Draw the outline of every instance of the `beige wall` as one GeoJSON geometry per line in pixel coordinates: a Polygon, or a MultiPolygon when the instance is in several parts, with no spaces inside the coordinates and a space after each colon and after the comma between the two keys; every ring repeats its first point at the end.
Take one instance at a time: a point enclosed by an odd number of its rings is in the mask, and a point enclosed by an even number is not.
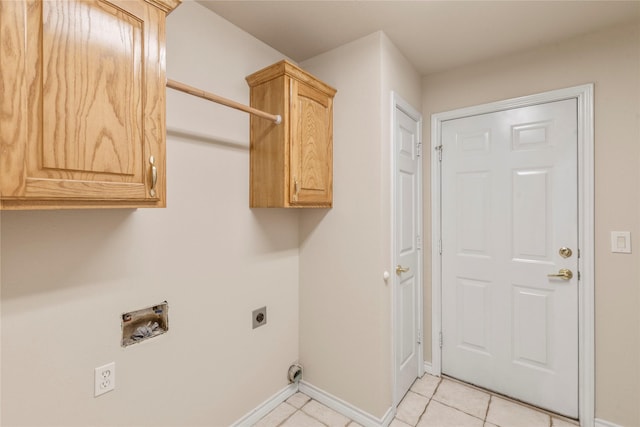
{"type": "MultiPolygon", "coordinates": [[[[636,25],[616,28],[553,44],[547,47],[438,74],[429,75],[423,78],[423,112],[426,119],[435,113],[483,103],[593,82],[595,86],[595,181],[596,363],[596,417],[628,427],[640,425],[640,300],[640,248],[637,243],[640,236],[640,194],[638,190],[640,178],[640,28],[636,25]],[[635,247],[633,255],[611,254],[610,249],[610,231],[631,231],[635,247]]],[[[427,282],[425,296],[425,330],[430,331],[430,286],[427,282]]],[[[425,119],[424,137],[430,136],[430,121],[425,119]]],[[[425,341],[425,356],[430,360],[430,339],[425,341]]],[[[425,174],[425,189],[429,188],[429,176],[425,174]]],[[[427,251],[425,261],[429,266],[431,256],[427,251]]],[[[429,168],[430,160],[425,157],[425,169],[429,168]]],[[[425,212],[431,211],[426,199],[425,212]]],[[[431,221],[426,214],[425,224],[431,221]]]]}
{"type": "MultiPolygon", "coordinates": [[[[48,212],[5,212],[1,213],[2,415],[2,426],[198,426],[229,425],[287,385],[286,370],[298,357],[298,212],[248,209],[248,116],[168,89],[168,207],[164,209],[48,212]],[[120,316],[122,312],[150,306],[166,299],[170,305],[169,333],[125,349],[119,346],[120,316]],[[93,397],[93,368],[112,361],[116,361],[117,389],[98,398],[93,397]],[[268,307],[268,325],[252,331],[250,311],[264,305],[268,307]]],[[[282,58],[280,54],[195,3],[185,2],[168,17],[168,76],[247,104],[249,91],[243,77],[282,58]]]]}
{"type": "Polygon", "coordinates": [[[420,78],[383,33],[375,33],[304,62],[303,67],[338,89],[334,104],[334,206],[331,210],[301,212],[300,245],[300,358],[305,367],[305,380],[380,419],[392,405],[391,380],[390,289],[382,278],[383,272],[391,269],[389,248],[390,228],[389,206],[390,140],[390,89],[398,90],[408,100],[419,106],[420,78]]]}

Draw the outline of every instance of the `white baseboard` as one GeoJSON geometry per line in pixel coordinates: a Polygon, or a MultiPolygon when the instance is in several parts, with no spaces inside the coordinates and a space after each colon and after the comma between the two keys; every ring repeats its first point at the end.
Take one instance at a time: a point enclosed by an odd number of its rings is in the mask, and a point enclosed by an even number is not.
{"type": "Polygon", "coordinates": [[[249,427],[256,423],[279,405],[298,391],[298,384],[293,383],[283,389],[264,402],[234,423],[231,427],[249,427]]]}
{"type": "Polygon", "coordinates": [[[430,374],[428,375],[433,375],[432,365],[430,362],[424,361],[424,369],[425,373],[430,374]]]}
{"type": "Polygon", "coordinates": [[[595,419],[594,424],[595,427],[624,427],[614,423],[599,419],[595,419]]]}
{"type": "Polygon", "coordinates": [[[358,423],[365,427],[385,427],[389,425],[393,419],[393,408],[389,408],[385,415],[380,419],[348,403],[343,400],[332,395],[302,380],[299,385],[299,391],[305,394],[315,400],[358,423]]]}

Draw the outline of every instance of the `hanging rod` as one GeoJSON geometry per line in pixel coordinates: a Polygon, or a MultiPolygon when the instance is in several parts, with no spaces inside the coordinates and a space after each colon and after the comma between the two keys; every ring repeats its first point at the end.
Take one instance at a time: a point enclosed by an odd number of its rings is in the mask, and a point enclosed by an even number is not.
{"type": "Polygon", "coordinates": [[[169,79],[167,79],[166,86],[173,89],[211,101],[220,104],[264,118],[272,121],[276,124],[280,124],[283,118],[279,115],[274,115],[239,103],[203,90],[169,79]]]}

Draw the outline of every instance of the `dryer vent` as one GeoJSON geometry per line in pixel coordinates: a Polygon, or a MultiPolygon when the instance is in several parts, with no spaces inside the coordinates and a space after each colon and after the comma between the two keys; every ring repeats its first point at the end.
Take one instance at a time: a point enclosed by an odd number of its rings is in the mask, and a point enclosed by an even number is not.
{"type": "Polygon", "coordinates": [[[301,365],[297,364],[294,364],[289,367],[288,374],[288,379],[290,383],[298,383],[302,378],[302,371],[303,369],[301,365]]]}

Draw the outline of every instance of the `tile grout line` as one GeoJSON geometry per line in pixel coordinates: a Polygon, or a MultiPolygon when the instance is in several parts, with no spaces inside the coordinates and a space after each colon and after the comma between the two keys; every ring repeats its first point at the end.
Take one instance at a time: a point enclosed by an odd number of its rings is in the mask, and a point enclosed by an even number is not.
{"type": "MultiPolygon", "coordinates": [[[[281,426],[288,420],[292,417],[293,417],[294,414],[299,411],[299,409],[294,407],[296,409],[292,414],[287,417],[282,421],[278,424],[277,425],[276,427],[280,427],[281,426]]],[[[286,400],[285,402],[282,403],[286,403],[286,400]]],[[[291,406],[293,406],[292,404],[291,406]]]]}
{"type": "Polygon", "coordinates": [[[487,407],[484,418],[483,422],[483,426],[487,423],[487,419],[493,396],[490,393],[489,396],[489,401],[487,405],[487,407]]]}
{"type": "Polygon", "coordinates": [[[426,413],[427,409],[431,403],[433,399],[434,398],[429,398],[429,399],[424,409],[418,418],[417,423],[416,421],[416,426],[419,424],[422,419],[422,418],[426,413]]]}
{"type": "MultiPolygon", "coordinates": [[[[434,389],[432,395],[427,399],[429,399],[423,411],[419,417],[418,418],[418,422],[417,420],[416,426],[419,424],[422,418],[425,414],[435,395],[442,382],[442,378],[441,376],[438,382],[438,383],[434,389]]],[[[417,393],[415,393],[419,395],[421,394],[417,393]]],[[[422,396],[425,397],[427,396],[422,396]]]]}
{"type": "MultiPolygon", "coordinates": [[[[431,399],[434,400],[440,404],[461,413],[465,414],[482,421],[483,425],[486,421],[486,417],[488,413],[489,404],[491,400],[491,394],[483,390],[478,389],[478,391],[481,391],[488,395],[489,395],[489,401],[487,405],[487,409],[485,413],[485,420],[475,415],[469,413],[464,410],[451,405],[447,403],[441,401],[435,398],[436,393],[438,389],[444,380],[450,377],[440,377],[440,381],[438,385],[434,391],[433,395],[431,399]]],[[[465,384],[456,380],[454,381],[460,384],[465,385],[465,384]]]]}
{"type": "MultiPolygon", "coordinates": [[[[310,414],[303,411],[303,408],[307,406],[309,404],[315,400],[311,398],[298,410],[301,412],[312,419],[318,422],[324,426],[329,427],[327,424],[310,414]]],[[[315,401],[315,402],[324,406],[326,406],[317,401],[315,401]]],[[[351,421],[350,419],[349,422],[351,421]]]]}
{"type": "Polygon", "coordinates": [[[461,409],[444,402],[440,401],[436,399],[431,399],[434,400],[441,405],[445,406],[456,411],[472,417],[481,421],[485,422],[485,420],[475,415],[469,413],[464,410],[461,409]]]}

